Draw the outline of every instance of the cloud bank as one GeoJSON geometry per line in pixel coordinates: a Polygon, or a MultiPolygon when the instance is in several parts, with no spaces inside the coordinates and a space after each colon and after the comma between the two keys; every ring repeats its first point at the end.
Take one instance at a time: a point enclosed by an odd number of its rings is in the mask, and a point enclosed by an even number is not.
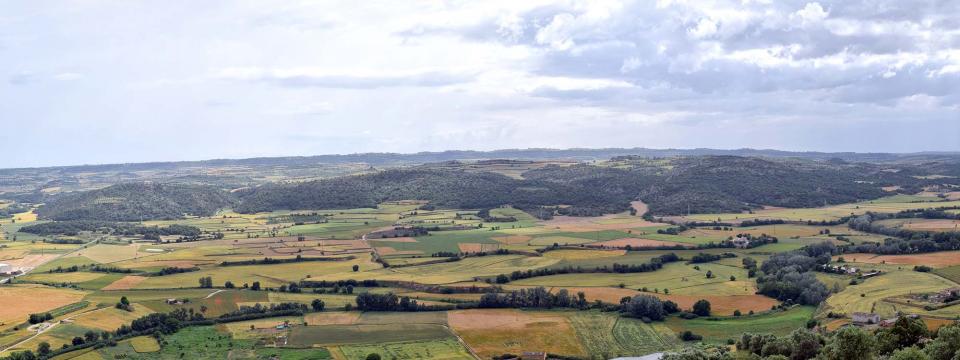
{"type": "Polygon", "coordinates": [[[542,147],[743,147],[833,151],[960,151],[960,1],[695,1],[661,0],[657,1],[511,1],[405,3],[394,2],[248,3],[227,1],[102,4],[94,3],[10,2],[0,5],[0,80],[0,126],[8,131],[0,145],[8,156],[0,159],[0,167],[304,154],[542,147]]]}

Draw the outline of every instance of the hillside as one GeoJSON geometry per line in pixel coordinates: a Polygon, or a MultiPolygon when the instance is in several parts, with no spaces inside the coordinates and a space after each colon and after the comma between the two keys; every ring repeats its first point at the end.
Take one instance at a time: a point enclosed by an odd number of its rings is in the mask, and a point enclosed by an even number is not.
{"type": "Polygon", "coordinates": [[[229,193],[213,187],[205,186],[137,182],[114,185],[102,189],[64,194],[53,198],[37,210],[40,219],[61,220],[94,220],[117,221],[135,221],[153,219],[181,219],[185,214],[201,216],[213,215],[218,209],[230,206],[236,202],[229,193]]]}
{"type": "Polygon", "coordinates": [[[252,212],[288,209],[371,207],[383,201],[410,199],[430,200],[436,206],[452,208],[487,208],[507,204],[526,210],[532,210],[542,206],[573,205],[562,211],[567,214],[586,215],[623,211],[629,202],[638,198],[648,203],[652,212],[658,214],[677,214],[687,212],[706,212],[739,211],[766,205],[786,207],[818,206],[878,198],[885,195],[880,186],[892,184],[909,185],[920,180],[881,172],[872,167],[866,168],[861,165],[831,166],[805,161],[782,161],[726,156],[708,156],[691,158],[676,158],[665,167],[612,167],[581,164],[573,166],[550,166],[525,172],[521,180],[490,173],[477,173],[455,170],[421,169],[390,170],[368,175],[352,176],[294,184],[276,184],[264,186],[242,193],[238,211],[252,212]]]}

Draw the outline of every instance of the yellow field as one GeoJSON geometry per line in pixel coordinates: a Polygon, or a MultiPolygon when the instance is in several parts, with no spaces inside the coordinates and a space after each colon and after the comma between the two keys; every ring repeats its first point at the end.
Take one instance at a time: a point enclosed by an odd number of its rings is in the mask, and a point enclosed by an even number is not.
{"type": "MultiPolygon", "coordinates": [[[[886,317],[893,316],[897,310],[908,311],[915,308],[902,306],[900,307],[881,301],[886,298],[914,293],[920,293],[935,292],[943,289],[958,286],[950,281],[933,274],[917,272],[910,270],[897,270],[893,268],[887,273],[877,277],[868,279],[859,285],[849,286],[842,291],[829,297],[826,302],[826,310],[850,315],[854,312],[874,312],[886,317]]],[[[917,309],[922,313],[922,309],[917,309]]]]}
{"type": "Polygon", "coordinates": [[[779,219],[799,221],[816,220],[833,220],[853,214],[862,214],[868,211],[875,212],[889,213],[912,209],[931,207],[953,207],[960,206],[960,201],[947,201],[918,203],[910,202],[887,202],[892,199],[883,198],[878,200],[816,208],[802,208],[798,209],[780,208],[754,210],[753,214],[743,213],[703,214],[691,215],[685,218],[698,221],[714,221],[718,219],[722,221],[735,221],[747,219],[779,219]]]}
{"type": "Polygon", "coordinates": [[[752,295],[756,290],[754,282],[747,278],[747,272],[742,268],[712,263],[698,264],[701,270],[695,270],[693,265],[678,263],[666,264],[662,270],[652,272],[638,273],[600,273],[566,274],[529,278],[510,282],[514,285],[534,285],[552,287],[617,287],[622,284],[631,289],[637,289],[647,287],[649,291],[669,289],[670,294],[683,295],[752,295]],[[708,270],[713,272],[715,278],[708,279],[704,276],[708,270]],[[736,277],[738,281],[730,281],[731,274],[736,277]]]}
{"type": "Polygon", "coordinates": [[[557,250],[544,253],[544,257],[565,260],[590,259],[612,257],[621,256],[625,254],[625,250],[557,250]]]}
{"type": "Polygon", "coordinates": [[[321,261],[266,265],[235,266],[211,268],[193,272],[157,277],[151,277],[139,284],[134,288],[143,289],[172,288],[197,287],[199,277],[211,276],[216,285],[221,285],[226,281],[231,281],[240,286],[258,281],[264,286],[274,287],[283,284],[304,279],[308,276],[320,279],[328,279],[332,277],[351,278],[358,274],[369,273],[369,270],[381,268],[380,264],[372,262],[365,254],[358,254],[359,258],[346,261],[321,261]],[[351,270],[353,265],[359,265],[362,273],[356,273],[351,270]]]}
{"type": "Polygon", "coordinates": [[[107,264],[135,258],[139,256],[147,256],[151,253],[140,253],[138,250],[141,244],[123,245],[111,245],[99,244],[76,252],[67,256],[82,256],[88,258],[97,262],[107,264]]]}
{"type": "Polygon", "coordinates": [[[448,313],[448,321],[452,329],[465,340],[468,346],[482,358],[488,358],[505,353],[517,354],[526,351],[544,351],[556,354],[579,356],[586,355],[567,316],[560,312],[546,312],[524,311],[511,309],[479,310],[452,311],[448,313]]]}
{"type": "Polygon", "coordinates": [[[61,288],[54,288],[38,285],[21,284],[23,285],[0,286],[0,299],[4,301],[4,306],[0,306],[0,330],[12,327],[26,321],[28,314],[45,312],[73,303],[81,301],[87,292],[61,288]]]}
{"type": "Polygon", "coordinates": [[[159,344],[156,339],[150,336],[141,336],[130,339],[130,343],[131,345],[137,353],[143,353],[156,352],[161,349],[159,344]]]}
{"type": "Polygon", "coordinates": [[[94,280],[102,277],[106,275],[105,273],[75,272],[69,273],[31,273],[23,278],[27,280],[48,283],[79,283],[94,280]]]}
{"type": "Polygon", "coordinates": [[[152,313],[153,311],[144,306],[137,304],[132,304],[133,312],[110,307],[88,312],[80,315],[74,318],[74,323],[79,326],[106,331],[114,331],[122,325],[128,324],[138,318],[152,313]]]}

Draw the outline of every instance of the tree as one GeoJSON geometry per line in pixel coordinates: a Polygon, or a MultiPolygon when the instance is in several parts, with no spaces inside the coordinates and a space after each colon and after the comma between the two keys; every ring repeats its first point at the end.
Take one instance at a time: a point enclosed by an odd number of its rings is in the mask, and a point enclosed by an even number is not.
{"type": "Polygon", "coordinates": [[[936,339],[932,341],[925,346],[924,351],[929,355],[932,360],[949,360],[953,359],[955,355],[960,354],[960,325],[953,325],[941,327],[938,332],[936,339]]]}
{"type": "Polygon", "coordinates": [[[920,319],[914,319],[907,316],[900,316],[892,327],[877,331],[875,335],[879,344],[879,352],[882,354],[889,354],[896,350],[913,346],[917,344],[922,338],[929,337],[929,332],[925,323],[920,319]]]}
{"type": "Polygon", "coordinates": [[[807,329],[796,329],[790,334],[790,338],[793,344],[793,351],[790,357],[793,360],[805,360],[812,359],[816,357],[821,348],[821,337],[816,333],[807,329]]]}
{"type": "Polygon", "coordinates": [[[230,281],[226,281],[224,285],[225,288],[231,289],[235,288],[235,284],[230,281]]]}
{"type": "Polygon", "coordinates": [[[624,312],[629,316],[637,318],[655,321],[659,321],[664,319],[665,315],[664,307],[662,301],[657,297],[649,295],[636,295],[627,302],[624,306],[624,312]]]}
{"type": "Polygon", "coordinates": [[[314,299],[311,303],[311,307],[312,307],[314,311],[323,311],[325,304],[321,299],[314,299]]]}
{"type": "Polygon", "coordinates": [[[352,266],[352,270],[355,272],[358,272],[359,270],[359,265],[356,265],[356,264],[352,266]]]}
{"type": "Polygon", "coordinates": [[[37,350],[37,354],[41,356],[41,357],[49,355],[51,351],[51,347],[49,343],[45,342],[40,342],[42,343],[38,344],[37,350]]]}
{"type": "Polygon", "coordinates": [[[254,281],[251,286],[250,289],[255,291],[259,291],[261,289],[261,285],[259,281],[254,281]]]}
{"type": "Polygon", "coordinates": [[[381,360],[381,356],[379,354],[375,353],[371,353],[366,356],[366,360],[381,360]]]}
{"type": "Polygon", "coordinates": [[[76,346],[81,345],[84,343],[84,339],[78,336],[76,337],[74,337],[71,342],[73,346],[76,346]]]}
{"type": "Polygon", "coordinates": [[[874,359],[876,351],[876,341],[871,334],[857,327],[844,327],[837,331],[829,342],[824,348],[820,356],[826,360],[867,360],[874,359]]]}
{"type": "Polygon", "coordinates": [[[91,331],[87,331],[84,335],[84,341],[87,342],[95,342],[95,341],[99,340],[99,334],[95,332],[91,331]]]}
{"type": "Polygon", "coordinates": [[[931,357],[916,347],[911,346],[906,348],[900,349],[893,352],[888,360],[930,360],[931,357]]]}
{"type": "Polygon", "coordinates": [[[699,316],[710,316],[711,310],[711,306],[710,302],[704,299],[700,299],[693,305],[692,312],[699,316]]]}
{"type": "Polygon", "coordinates": [[[706,278],[710,279],[714,277],[714,273],[713,275],[712,270],[708,270],[706,273],[706,278]]]}

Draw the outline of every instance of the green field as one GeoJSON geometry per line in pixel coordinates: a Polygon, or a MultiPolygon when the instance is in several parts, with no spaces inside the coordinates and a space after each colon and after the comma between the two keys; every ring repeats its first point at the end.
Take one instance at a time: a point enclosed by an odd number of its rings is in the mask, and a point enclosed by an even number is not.
{"type": "Polygon", "coordinates": [[[676,333],[687,330],[702,336],[706,342],[725,343],[727,339],[735,338],[741,334],[747,332],[759,334],[772,334],[780,336],[786,335],[798,328],[804,327],[806,322],[812,317],[815,310],[813,307],[806,307],[798,306],[786,311],[781,311],[760,315],[722,318],[715,320],[708,318],[699,318],[691,320],[686,320],[675,317],[670,317],[665,324],[676,333]]]}
{"type": "Polygon", "coordinates": [[[383,325],[332,325],[295,327],[290,334],[290,343],[295,346],[321,346],[351,344],[372,344],[390,342],[432,340],[444,339],[453,336],[445,326],[433,324],[385,324],[383,325]]]}
{"type": "Polygon", "coordinates": [[[447,360],[466,359],[473,359],[468,350],[454,338],[445,338],[447,339],[435,340],[392,342],[377,344],[343,345],[337,349],[348,359],[363,359],[369,354],[374,353],[379,354],[385,359],[443,359],[447,360]]]}
{"type": "Polygon", "coordinates": [[[659,324],[646,324],[636,319],[624,318],[613,314],[594,312],[578,312],[570,315],[570,321],[574,328],[579,339],[589,354],[600,355],[605,358],[653,353],[677,348],[679,344],[673,334],[666,330],[659,324]]]}

